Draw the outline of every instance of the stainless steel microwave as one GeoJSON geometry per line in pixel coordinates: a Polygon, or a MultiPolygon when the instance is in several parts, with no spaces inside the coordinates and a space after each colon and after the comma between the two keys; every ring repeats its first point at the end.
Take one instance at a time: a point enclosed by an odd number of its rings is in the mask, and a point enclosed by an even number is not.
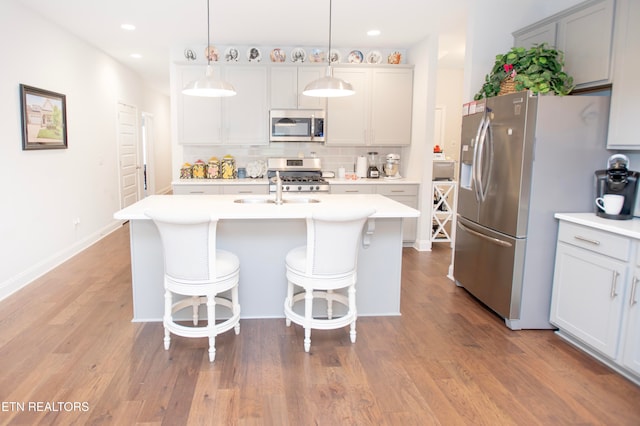
{"type": "Polygon", "coordinates": [[[325,142],[325,110],[270,110],[270,142],[325,142]]]}

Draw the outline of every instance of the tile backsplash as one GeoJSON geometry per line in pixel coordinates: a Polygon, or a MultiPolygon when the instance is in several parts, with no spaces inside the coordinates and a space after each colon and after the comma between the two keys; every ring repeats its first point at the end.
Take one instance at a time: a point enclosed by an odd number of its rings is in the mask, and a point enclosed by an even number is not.
{"type": "MultiPolygon", "coordinates": [[[[237,167],[246,167],[248,162],[260,159],[265,160],[270,157],[310,157],[315,156],[322,159],[323,170],[337,172],[338,167],[344,167],[348,172],[354,170],[356,158],[360,155],[366,156],[371,151],[378,152],[378,163],[383,162],[386,155],[390,153],[398,153],[401,157],[401,166],[405,165],[402,161],[405,147],[346,147],[326,146],[322,144],[287,142],[285,143],[273,143],[263,146],[207,146],[185,145],[183,149],[183,161],[192,163],[199,159],[206,161],[213,156],[220,158],[226,155],[231,155],[235,157],[237,167]]],[[[401,175],[405,170],[401,170],[401,175]]]]}

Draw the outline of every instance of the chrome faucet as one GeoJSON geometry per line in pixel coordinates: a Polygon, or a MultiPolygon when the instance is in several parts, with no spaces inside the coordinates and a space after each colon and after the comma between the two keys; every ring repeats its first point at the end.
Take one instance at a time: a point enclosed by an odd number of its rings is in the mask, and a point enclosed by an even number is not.
{"type": "Polygon", "coordinates": [[[283,204],[282,193],[282,179],[281,179],[279,171],[276,171],[276,197],[275,202],[278,206],[279,205],[283,204]]]}

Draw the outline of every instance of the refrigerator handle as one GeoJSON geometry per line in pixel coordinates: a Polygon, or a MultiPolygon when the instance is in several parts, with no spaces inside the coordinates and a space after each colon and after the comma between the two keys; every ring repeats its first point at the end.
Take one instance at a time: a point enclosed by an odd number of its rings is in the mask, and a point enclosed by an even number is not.
{"type": "Polygon", "coordinates": [[[478,159],[478,146],[480,142],[480,137],[485,121],[485,117],[483,117],[478,127],[476,136],[473,142],[473,155],[471,173],[471,183],[474,189],[475,194],[477,202],[480,202],[479,182],[476,178],[478,169],[477,165],[478,159]]]}
{"type": "Polygon", "coordinates": [[[501,240],[496,238],[490,237],[479,232],[473,230],[467,227],[459,220],[457,223],[463,230],[474,235],[478,237],[489,241],[497,245],[504,247],[512,247],[512,244],[509,242],[501,240]]]}
{"type": "MultiPolygon", "coordinates": [[[[480,203],[484,201],[486,197],[486,189],[488,186],[488,181],[483,183],[483,175],[482,175],[484,156],[484,149],[487,138],[487,136],[490,126],[490,119],[486,118],[483,122],[484,126],[482,128],[477,145],[477,155],[476,174],[475,179],[477,183],[477,192],[480,203]]],[[[489,155],[489,161],[491,162],[493,155],[489,155]]],[[[488,148],[492,149],[491,144],[488,148]]]]}

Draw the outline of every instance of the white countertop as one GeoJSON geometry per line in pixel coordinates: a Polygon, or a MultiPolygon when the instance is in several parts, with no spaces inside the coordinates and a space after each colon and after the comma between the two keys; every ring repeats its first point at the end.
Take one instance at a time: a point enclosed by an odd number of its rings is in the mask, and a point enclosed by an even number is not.
{"type": "MultiPolygon", "coordinates": [[[[171,185],[239,185],[262,184],[266,185],[269,183],[267,178],[259,178],[255,179],[251,178],[247,178],[243,179],[178,179],[173,181],[171,185]]],[[[355,184],[419,184],[419,181],[411,180],[406,178],[394,179],[381,178],[375,179],[364,178],[352,179],[327,178],[326,180],[332,185],[355,184]]]]}
{"type": "Polygon", "coordinates": [[[616,220],[603,218],[593,213],[556,213],[554,217],[561,220],[602,230],[621,235],[636,239],[640,239],[640,219],[636,218],[629,220],[616,220]]]}
{"type": "Polygon", "coordinates": [[[220,219],[301,219],[306,217],[315,210],[324,209],[338,210],[359,207],[374,207],[376,211],[372,218],[400,218],[419,217],[421,213],[417,210],[378,194],[334,194],[314,193],[303,196],[284,194],[283,199],[309,198],[318,199],[320,203],[287,203],[280,205],[272,203],[235,203],[234,200],[242,198],[255,199],[274,199],[274,195],[153,195],[115,213],[113,218],[121,220],[149,219],[144,213],[147,209],[161,208],[186,210],[209,211],[216,214],[220,219]]]}
{"type": "Polygon", "coordinates": [[[180,179],[172,181],[172,185],[249,185],[253,184],[260,185],[268,185],[268,178],[245,178],[243,179],[180,179]]]}

